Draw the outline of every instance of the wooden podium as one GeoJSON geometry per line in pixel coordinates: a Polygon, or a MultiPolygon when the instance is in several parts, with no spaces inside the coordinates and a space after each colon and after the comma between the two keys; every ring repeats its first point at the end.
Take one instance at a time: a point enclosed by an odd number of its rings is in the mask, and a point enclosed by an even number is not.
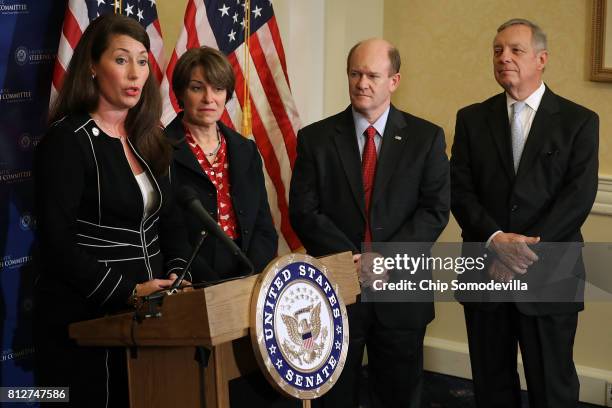
{"type": "MultiPolygon", "coordinates": [[[[134,312],[127,313],[71,324],[69,329],[70,335],[80,346],[111,346],[126,347],[130,408],[201,407],[221,407],[229,407],[229,381],[258,369],[249,337],[249,319],[251,295],[258,277],[252,276],[247,278],[228,282],[205,288],[182,292],[164,297],[159,316],[145,319],[139,323],[134,321],[134,312]],[[195,357],[200,345],[212,350],[208,366],[203,370],[195,357]]],[[[334,282],[338,284],[340,296],[347,305],[355,302],[360,290],[350,251],[318,259],[327,267],[334,282]]]]}

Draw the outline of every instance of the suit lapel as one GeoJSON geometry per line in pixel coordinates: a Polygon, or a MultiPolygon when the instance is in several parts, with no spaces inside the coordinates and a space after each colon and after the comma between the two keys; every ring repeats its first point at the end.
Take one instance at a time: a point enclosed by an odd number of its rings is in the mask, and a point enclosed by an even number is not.
{"type": "Polygon", "coordinates": [[[509,130],[509,124],[505,93],[502,93],[493,101],[490,114],[487,119],[490,130],[499,154],[501,163],[511,181],[514,180],[515,176],[512,153],[511,136],[509,130]]]}
{"type": "Polygon", "coordinates": [[[234,201],[239,200],[240,196],[235,193],[243,189],[237,185],[239,181],[246,179],[243,175],[248,169],[252,159],[249,156],[249,151],[246,139],[242,136],[220,123],[219,126],[221,131],[225,138],[227,146],[227,157],[230,181],[231,195],[234,201]]]}
{"type": "Polygon", "coordinates": [[[407,124],[403,115],[391,105],[387,121],[378,158],[371,207],[373,208],[376,203],[382,196],[399,161],[404,156],[404,149],[409,137],[406,130],[407,124]]]}
{"type": "Polygon", "coordinates": [[[192,152],[187,143],[181,118],[182,118],[182,113],[168,125],[165,131],[172,142],[174,150],[173,160],[178,164],[190,170],[199,175],[209,182],[210,181],[202,169],[194,154],[192,152]]]}
{"type": "Polygon", "coordinates": [[[517,173],[517,177],[528,172],[541,149],[544,142],[551,133],[552,129],[558,128],[558,117],[556,114],[559,110],[558,102],[555,95],[547,87],[532,123],[529,134],[526,141],[517,173]]]}
{"type": "Polygon", "coordinates": [[[365,221],[365,206],[363,184],[361,170],[361,164],[358,146],[355,133],[355,129],[350,105],[341,116],[335,127],[334,141],[340,160],[348,181],[356,203],[365,221]]]}

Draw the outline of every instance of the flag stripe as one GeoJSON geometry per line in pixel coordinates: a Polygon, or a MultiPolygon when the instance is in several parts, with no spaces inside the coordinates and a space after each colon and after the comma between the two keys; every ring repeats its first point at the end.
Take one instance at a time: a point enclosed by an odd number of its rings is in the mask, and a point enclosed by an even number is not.
{"type": "Polygon", "coordinates": [[[295,160],[296,142],[296,136],[278,91],[277,86],[264,55],[257,34],[251,36],[250,47],[250,52],[255,66],[260,68],[256,71],[262,84],[262,88],[266,96],[278,127],[284,140],[284,146],[292,168],[295,160]]]}
{"type": "Polygon", "coordinates": [[[162,71],[157,63],[157,62],[154,55],[150,52],[149,53],[149,63],[151,72],[154,76],[158,84],[160,84],[163,78],[163,74],[162,71]]]}
{"type": "Polygon", "coordinates": [[[205,45],[217,49],[219,48],[216,38],[209,23],[208,18],[207,11],[205,6],[203,2],[197,0],[197,5],[196,24],[195,28],[197,31],[200,46],[201,45],[205,45]]]}
{"type": "Polygon", "coordinates": [[[153,24],[148,27],[146,31],[149,36],[151,47],[149,62],[151,67],[151,70],[154,74],[156,78],[158,84],[160,84],[163,78],[163,67],[164,63],[163,48],[163,40],[161,36],[161,31],[156,28],[154,23],[158,21],[156,19],[153,24]]]}
{"type": "Polygon", "coordinates": [[[84,7],[83,0],[70,0],[68,5],[68,9],[74,17],[79,27],[81,33],[85,31],[90,22],[89,20],[87,7],[84,7]]]}
{"type": "Polygon", "coordinates": [[[189,0],[184,20],[185,27],[189,27],[191,28],[186,30],[187,36],[187,42],[186,47],[187,49],[192,48],[199,47],[199,41],[197,37],[197,34],[194,28],[197,27],[196,22],[196,8],[193,0],[189,0]]]}
{"type": "Polygon", "coordinates": [[[77,21],[69,8],[65,14],[64,21],[64,25],[62,31],[66,40],[72,49],[75,49],[82,34],[82,32],[77,21]]]}
{"type": "Polygon", "coordinates": [[[171,78],[177,58],[176,52],[173,52],[165,74],[161,84],[160,90],[161,96],[168,95],[163,98],[163,111],[161,121],[164,126],[168,125],[176,115],[176,111],[180,110],[174,94],[172,91],[171,84],[169,78],[171,78]]]}
{"type": "MultiPolygon", "coordinates": [[[[281,99],[284,101],[286,113],[290,120],[295,134],[301,127],[301,123],[298,112],[292,97],[289,85],[282,73],[282,66],[274,47],[272,43],[272,34],[267,25],[261,28],[258,32],[258,34],[265,58],[276,83],[281,99]]],[[[291,151],[295,152],[295,147],[291,151]]]]}
{"type": "Polygon", "coordinates": [[[289,87],[289,78],[288,78],[286,61],[284,51],[282,44],[280,33],[277,25],[275,15],[268,22],[268,27],[271,33],[271,35],[276,51],[279,60],[285,77],[286,82],[289,87]]]}
{"type": "Polygon", "coordinates": [[[227,109],[225,109],[222,115],[221,120],[224,124],[234,130],[236,129],[229,114],[227,109]]]}
{"type": "Polygon", "coordinates": [[[54,100],[57,95],[57,89],[60,89],[63,84],[63,80],[65,73],[64,69],[58,61],[56,61],[54,67],[52,82],[52,99],[50,100],[54,100]]]}
{"type": "Polygon", "coordinates": [[[61,37],[61,41],[64,41],[60,47],[57,54],[57,58],[56,62],[60,64],[64,72],[66,71],[69,65],[72,54],[72,49],[68,45],[67,41],[65,37],[62,32],[61,37]]]}

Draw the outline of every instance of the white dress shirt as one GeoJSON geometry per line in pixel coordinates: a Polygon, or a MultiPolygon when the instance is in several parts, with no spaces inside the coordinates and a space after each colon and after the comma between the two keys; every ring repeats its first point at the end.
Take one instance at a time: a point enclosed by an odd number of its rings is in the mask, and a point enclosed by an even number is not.
{"type": "MultiPolygon", "coordinates": [[[[529,134],[534,118],[541,101],[546,88],[543,81],[538,88],[524,100],[525,104],[525,108],[519,113],[519,120],[521,124],[521,130],[524,136],[529,134]]],[[[506,92],[506,102],[509,121],[512,121],[513,105],[517,100],[513,98],[506,92]]],[[[502,231],[498,230],[491,235],[486,242],[485,248],[488,248],[493,238],[502,231]]],[[[524,137],[525,143],[528,137],[524,137]]]]}

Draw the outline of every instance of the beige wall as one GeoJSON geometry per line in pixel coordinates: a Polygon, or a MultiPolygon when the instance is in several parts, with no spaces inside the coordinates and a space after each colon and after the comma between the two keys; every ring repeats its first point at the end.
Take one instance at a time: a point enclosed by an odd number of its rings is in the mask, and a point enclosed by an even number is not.
{"type": "MultiPolygon", "coordinates": [[[[399,107],[435,122],[444,128],[449,149],[453,139],[455,115],[459,108],[485,99],[501,91],[493,78],[491,63],[491,43],[497,27],[511,17],[523,17],[536,21],[548,34],[550,56],[545,78],[546,83],[556,92],[597,112],[600,117],[600,174],[612,174],[612,83],[597,83],[589,81],[591,0],[518,0],[511,2],[483,0],[385,0],[384,36],[396,44],[403,56],[402,83],[394,98],[394,103],[399,107]]],[[[587,304],[585,312],[581,313],[575,348],[576,364],[612,371],[612,305],[608,303],[587,304]]],[[[458,304],[436,304],[437,318],[428,328],[428,336],[465,343],[466,337],[462,309],[458,304]]],[[[591,215],[583,229],[586,240],[612,242],[612,217],[591,215]]],[[[445,241],[459,241],[459,227],[452,219],[441,239],[445,241]]]]}

